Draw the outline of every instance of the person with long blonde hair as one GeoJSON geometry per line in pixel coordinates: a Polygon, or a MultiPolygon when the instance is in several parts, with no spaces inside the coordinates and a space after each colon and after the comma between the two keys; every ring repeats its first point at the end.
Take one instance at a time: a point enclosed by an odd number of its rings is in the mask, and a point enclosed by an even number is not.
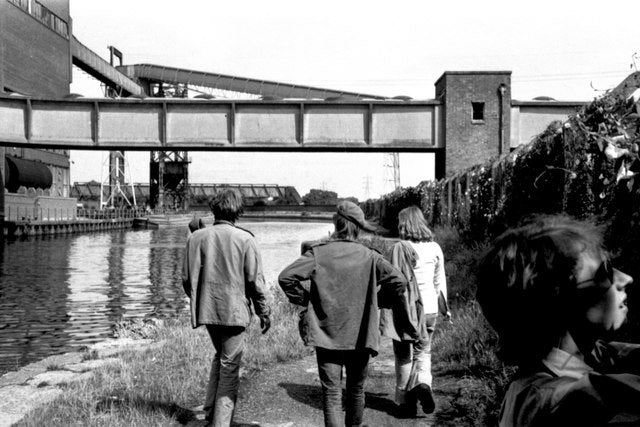
{"type": "Polygon", "coordinates": [[[434,240],[434,234],[429,228],[422,212],[417,206],[411,206],[399,212],[398,221],[399,236],[401,240],[394,245],[392,253],[392,264],[403,272],[409,281],[405,302],[405,310],[399,308],[398,313],[410,312],[409,319],[401,319],[397,312],[393,314],[395,324],[390,333],[384,335],[393,338],[393,346],[395,358],[396,384],[395,398],[400,416],[407,417],[415,416],[417,412],[417,403],[420,402],[423,411],[428,414],[436,410],[432,389],[431,358],[431,343],[439,311],[450,322],[451,314],[448,309],[446,280],[443,253],[439,245],[434,240]]]}

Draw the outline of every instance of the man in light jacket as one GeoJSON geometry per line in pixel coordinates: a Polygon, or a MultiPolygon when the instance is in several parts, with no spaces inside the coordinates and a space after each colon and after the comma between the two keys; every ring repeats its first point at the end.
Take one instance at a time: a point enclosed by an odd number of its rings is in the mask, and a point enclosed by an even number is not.
{"type": "Polygon", "coordinates": [[[256,241],[249,231],[236,226],[235,222],[242,212],[243,204],[241,195],[232,190],[223,190],[209,203],[215,218],[214,226],[194,231],[187,240],[183,269],[183,287],[190,299],[191,321],[193,328],[205,325],[210,336],[215,350],[203,409],[206,413],[206,419],[216,427],[231,425],[239,384],[239,370],[245,343],[245,332],[250,323],[252,302],[264,334],[270,327],[270,310],[266,302],[262,264],[256,241]]]}

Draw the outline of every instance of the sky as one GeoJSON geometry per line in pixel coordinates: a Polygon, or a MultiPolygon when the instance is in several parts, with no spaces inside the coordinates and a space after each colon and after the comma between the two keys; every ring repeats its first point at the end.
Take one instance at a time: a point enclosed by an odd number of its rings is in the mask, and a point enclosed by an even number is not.
{"type": "MultiPolygon", "coordinates": [[[[218,73],[389,96],[406,95],[416,99],[434,99],[434,82],[446,71],[485,70],[512,70],[512,99],[525,100],[544,95],[560,100],[589,101],[615,86],[640,65],[640,28],[634,20],[640,13],[640,2],[613,0],[607,2],[583,1],[433,1],[325,0],[321,1],[257,0],[216,1],[212,0],[70,0],[74,36],[107,60],[109,44],[122,51],[125,64],[148,63],[218,73]]],[[[361,200],[391,191],[392,171],[384,154],[304,153],[216,153],[192,152],[188,179],[193,183],[253,183],[294,185],[302,195],[314,188],[336,191],[340,197],[356,196],[361,200]]],[[[99,181],[106,177],[105,152],[72,151],[71,182],[99,181]]],[[[400,158],[401,186],[411,186],[434,177],[433,154],[401,153],[400,158]]],[[[98,82],[75,68],[71,91],[88,97],[103,96],[98,82]]],[[[148,182],[149,153],[127,152],[133,182],[148,182]]]]}

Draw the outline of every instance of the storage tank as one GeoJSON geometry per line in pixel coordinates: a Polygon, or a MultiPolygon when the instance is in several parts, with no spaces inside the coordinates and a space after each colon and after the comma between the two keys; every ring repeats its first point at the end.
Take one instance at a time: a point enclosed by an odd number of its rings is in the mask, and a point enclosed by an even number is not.
{"type": "Polygon", "coordinates": [[[44,163],[31,160],[27,160],[9,156],[5,158],[5,188],[10,192],[14,193],[22,186],[29,188],[35,188],[46,189],[50,188],[53,182],[53,177],[50,170],[44,163]]]}

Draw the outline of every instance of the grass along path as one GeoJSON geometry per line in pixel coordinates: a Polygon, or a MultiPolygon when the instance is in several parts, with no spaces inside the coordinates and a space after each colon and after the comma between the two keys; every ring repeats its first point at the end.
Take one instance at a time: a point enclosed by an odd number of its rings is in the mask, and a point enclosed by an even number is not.
{"type": "MultiPolygon", "coordinates": [[[[84,363],[84,369],[73,369],[80,376],[53,383],[42,377],[39,383],[31,383],[36,391],[55,387],[59,392],[27,415],[17,426],[57,426],[80,425],[103,426],[197,426],[204,425],[201,405],[209,370],[212,347],[204,328],[193,329],[184,321],[169,321],[158,326],[145,325],[127,329],[126,346],[112,346],[110,351],[91,351],[74,357],[74,363],[84,363]],[[131,345],[131,336],[148,337],[136,344],[131,345]]],[[[235,422],[239,426],[323,426],[321,395],[315,357],[308,349],[300,346],[301,353],[292,359],[293,350],[277,361],[271,356],[271,362],[262,361],[264,350],[249,351],[242,376],[235,422]]],[[[451,359],[442,360],[434,353],[434,389],[438,409],[431,416],[420,413],[416,419],[395,419],[393,398],[395,381],[391,340],[385,339],[379,355],[372,359],[369,377],[365,387],[366,397],[365,422],[371,426],[454,426],[477,425],[480,409],[472,399],[482,382],[469,376],[465,370],[453,369],[451,359]]],[[[70,366],[55,361],[46,363],[45,371],[73,370],[70,366]]],[[[450,325],[443,325],[434,346],[445,337],[451,337],[450,325]]],[[[250,336],[258,336],[258,327],[254,324],[250,336]]],[[[32,380],[24,378],[18,381],[26,384],[32,380]]]]}
{"type": "MultiPolygon", "coordinates": [[[[18,426],[57,426],[80,425],[103,426],[202,426],[204,414],[201,410],[201,401],[209,369],[169,366],[178,359],[167,357],[170,353],[179,353],[180,341],[174,337],[200,332],[191,330],[187,325],[171,324],[154,328],[158,338],[173,334],[173,337],[135,342],[128,338],[86,352],[54,357],[42,362],[38,374],[32,366],[16,381],[17,375],[13,375],[14,382],[24,387],[25,395],[36,393],[32,411],[24,418],[14,416],[5,419],[7,427],[16,422],[18,426]]],[[[321,392],[314,355],[306,355],[299,359],[286,362],[276,362],[258,369],[243,369],[240,391],[234,426],[323,426],[321,392]]],[[[415,419],[397,419],[394,415],[393,391],[395,381],[391,340],[384,340],[380,354],[372,360],[366,391],[365,423],[371,426],[457,426],[472,425],[452,412],[452,399],[460,392],[458,378],[450,375],[440,375],[441,370],[436,366],[434,370],[434,389],[438,408],[435,414],[427,415],[420,413],[415,419]]],[[[210,345],[201,352],[205,361],[209,363],[210,345]]]]}

